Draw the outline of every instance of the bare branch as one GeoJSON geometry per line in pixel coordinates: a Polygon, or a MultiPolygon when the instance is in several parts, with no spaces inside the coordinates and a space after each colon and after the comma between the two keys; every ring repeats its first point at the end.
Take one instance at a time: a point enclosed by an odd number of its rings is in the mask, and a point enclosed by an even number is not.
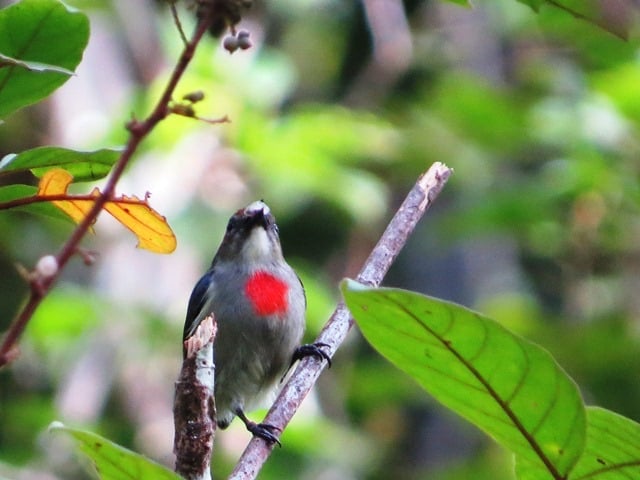
{"type": "MultiPolygon", "coordinates": [[[[97,195],[85,194],[73,194],[66,193],[62,194],[45,195],[37,194],[31,196],[18,198],[0,203],[0,210],[9,209],[36,203],[62,201],[93,201],[97,199],[97,195]]],[[[137,205],[141,204],[142,200],[138,199],[119,197],[116,201],[121,204],[128,204],[137,205]]]]}
{"type": "MultiPolygon", "coordinates": [[[[444,186],[453,171],[445,165],[436,161],[426,173],[421,176],[396,213],[368,258],[357,277],[357,281],[373,286],[378,286],[424,213],[429,208],[444,186]]],[[[289,422],[314,384],[326,364],[313,357],[305,357],[300,363],[269,411],[263,422],[283,430],[289,422]]],[[[254,436],[245,450],[229,478],[233,480],[246,480],[255,479],[274,446],[254,436]]],[[[344,339],[353,324],[353,320],[343,302],[340,303],[316,340],[327,344],[331,357],[344,339]]]]}

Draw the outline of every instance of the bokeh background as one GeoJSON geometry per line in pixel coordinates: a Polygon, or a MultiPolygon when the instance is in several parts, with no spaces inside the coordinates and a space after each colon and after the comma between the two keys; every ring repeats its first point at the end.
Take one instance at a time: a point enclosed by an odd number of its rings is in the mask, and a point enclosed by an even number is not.
{"type": "MultiPolygon", "coordinates": [[[[150,191],[152,205],[167,217],[179,240],[174,254],[160,257],[135,248],[136,238],[105,215],[83,247],[98,253],[93,267],[74,260],[30,324],[22,340],[20,359],[0,372],[0,475],[17,480],[93,479],[66,437],[46,431],[53,419],[92,430],[172,467],[172,395],[181,359],[181,333],[189,292],[210,262],[231,212],[251,201],[264,197],[278,218],[285,254],[304,280],[308,296],[308,341],[314,338],[338,299],[338,280],[355,274],[393,213],[420,174],[434,161],[445,161],[456,172],[390,272],[384,284],[415,290],[473,307],[548,349],[580,386],[586,401],[640,420],[640,188],[640,70],[638,42],[625,40],[556,9],[544,7],[538,14],[515,0],[478,0],[472,9],[437,0],[343,2],[335,0],[257,1],[240,26],[250,31],[254,48],[229,55],[215,38],[204,41],[178,92],[179,96],[201,89],[207,97],[196,108],[202,118],[230,117],[232,123],[216,125],[171,116],[145,141],[117,191],[141,196],[150,191]]],[[[511,456],[474,428],[439,406],[411,380],[385,362],[353,331],[335,357],[333,369],[324,372],[263,471],[261,478],[497,480],[513,478],[511,456]]],[[[91,41],[76,75],[49,100],[11,116],[0,128],[0,156],[49,143],[83,150],[119,146],[126,140],[125,123],[132,115],[143,117],[157,99],[182,45],[165,3],[148,0],[67,1],[91,15],[91,41]]],[[[33,266],[40,256],[56,251],[73,228],[69,223],[4,211],[0,215],[0,330],[5,330],[25,299],[27,289],[14,264],[33,266]]],[[[238,422],[215,438],[214,473],[219,479],[228,474],[250,436],[238,422]]],[[[615,30],[634,14],[631,1],[600,1],[601,20],[615,30]]],[[[190,32],[193,13],[179,4],[181,19],[190,32]]],[[[84,193],[94,185],[76,187],[84,193]]]]}

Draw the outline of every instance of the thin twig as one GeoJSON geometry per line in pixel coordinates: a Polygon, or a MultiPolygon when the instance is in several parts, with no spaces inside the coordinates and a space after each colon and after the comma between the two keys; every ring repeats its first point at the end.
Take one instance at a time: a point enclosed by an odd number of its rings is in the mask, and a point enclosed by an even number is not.
{"type": "Polygon", "coordinates": [[[58,267],[58,273],[38,283],[31,282],[31,293],[26,304],[14,320],[5,335],[0,350],[0,368],[16,358],[17,342],[36,309],[59,277],[62,270],[71,257],[75,254],[82,239],[96,219],[106,203],[113,198],[116,185],[142,140],[170,113],[169,107],[172,96],[179,81],[193,57],[197,46],[211,24],[214,12],[210,11],[207,15],[201,18],[190,41],[186,45],[174,69],[162,95],[153,110],[144,121],[131,120],[127,126],[130,133],[128,141],[119,159],[114,166],[106,184],[101,194],[95,197],[93,206],[84,218],[77,226],[60,250],[56,256],[58,267]]]}
{"type": "MultiPolygon", "coordinates": [[[[357,280],[362,283],[373,286],[378,286],[424,213],[429,208],[444,186],[453,171],[445,165],[436,161],[427,172],[420,177],[392,219],[358,275],[357,280]]],[[[289,422],[321,373],[326,363],[313,357],[307,357],[302,360],[265,417],[264,422],[283,430],[289,422]]],[[[255,436],[250,442],[238,462],[229,479],[234,480],[248,480],[256,478],[262,466],[268,457],[274,446],[255,436]]],[[[353,324],[353,320],[342,301],[336,309],[316,340],[327,345],[331,357],[342,342],[353,324]]]]}
{"type": "Polygon", "coordinates": [[[179,17],[175,2],[170,2],[170,8],[174,22],[181,38],[185,46],[188,46],[188,41],[183,29],[182,24],[179,17]]]}
{"type": "MultiPolygon", "coordinates": [[[[0,203],[0,210],[4,210],[37,203],[47,202],[70,201],[70,202],[77,201],[95,201],[98,197],[97,195],[85,194],[71,194],[66,193],[62,194],[42,195],[38,194],[31,196],[18,198],[0,203]]],[[[146,200],[141,199],[118,197],[111,200],[120,204],[129,204],[133,205],[146,204],[146,200]]]]}

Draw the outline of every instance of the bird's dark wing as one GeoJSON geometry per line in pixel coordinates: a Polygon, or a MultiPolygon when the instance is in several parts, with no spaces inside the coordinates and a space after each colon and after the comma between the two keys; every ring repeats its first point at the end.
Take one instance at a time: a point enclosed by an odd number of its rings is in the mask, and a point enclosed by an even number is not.
{"type": "Polygon", "coordinates": [[[202,311],[205,306],[207,299],[207,292],[213,280],[213,269],[210,269],[196,284],[191,294],[188,305],[183,334],[183,341],[191,336],[204,316],[202,311]]]}

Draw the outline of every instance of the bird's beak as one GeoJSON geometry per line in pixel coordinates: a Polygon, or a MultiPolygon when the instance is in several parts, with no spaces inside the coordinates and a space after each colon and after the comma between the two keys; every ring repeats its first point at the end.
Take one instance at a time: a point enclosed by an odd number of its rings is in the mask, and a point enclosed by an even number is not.
{"type": "Polygon", "coordinates": [[[259,225],[266,229],[268,225],[267,219],[265,215],[264,209],[259,209],[248,212],[249,221],[249,225],[252,227],[259,225]]]}

